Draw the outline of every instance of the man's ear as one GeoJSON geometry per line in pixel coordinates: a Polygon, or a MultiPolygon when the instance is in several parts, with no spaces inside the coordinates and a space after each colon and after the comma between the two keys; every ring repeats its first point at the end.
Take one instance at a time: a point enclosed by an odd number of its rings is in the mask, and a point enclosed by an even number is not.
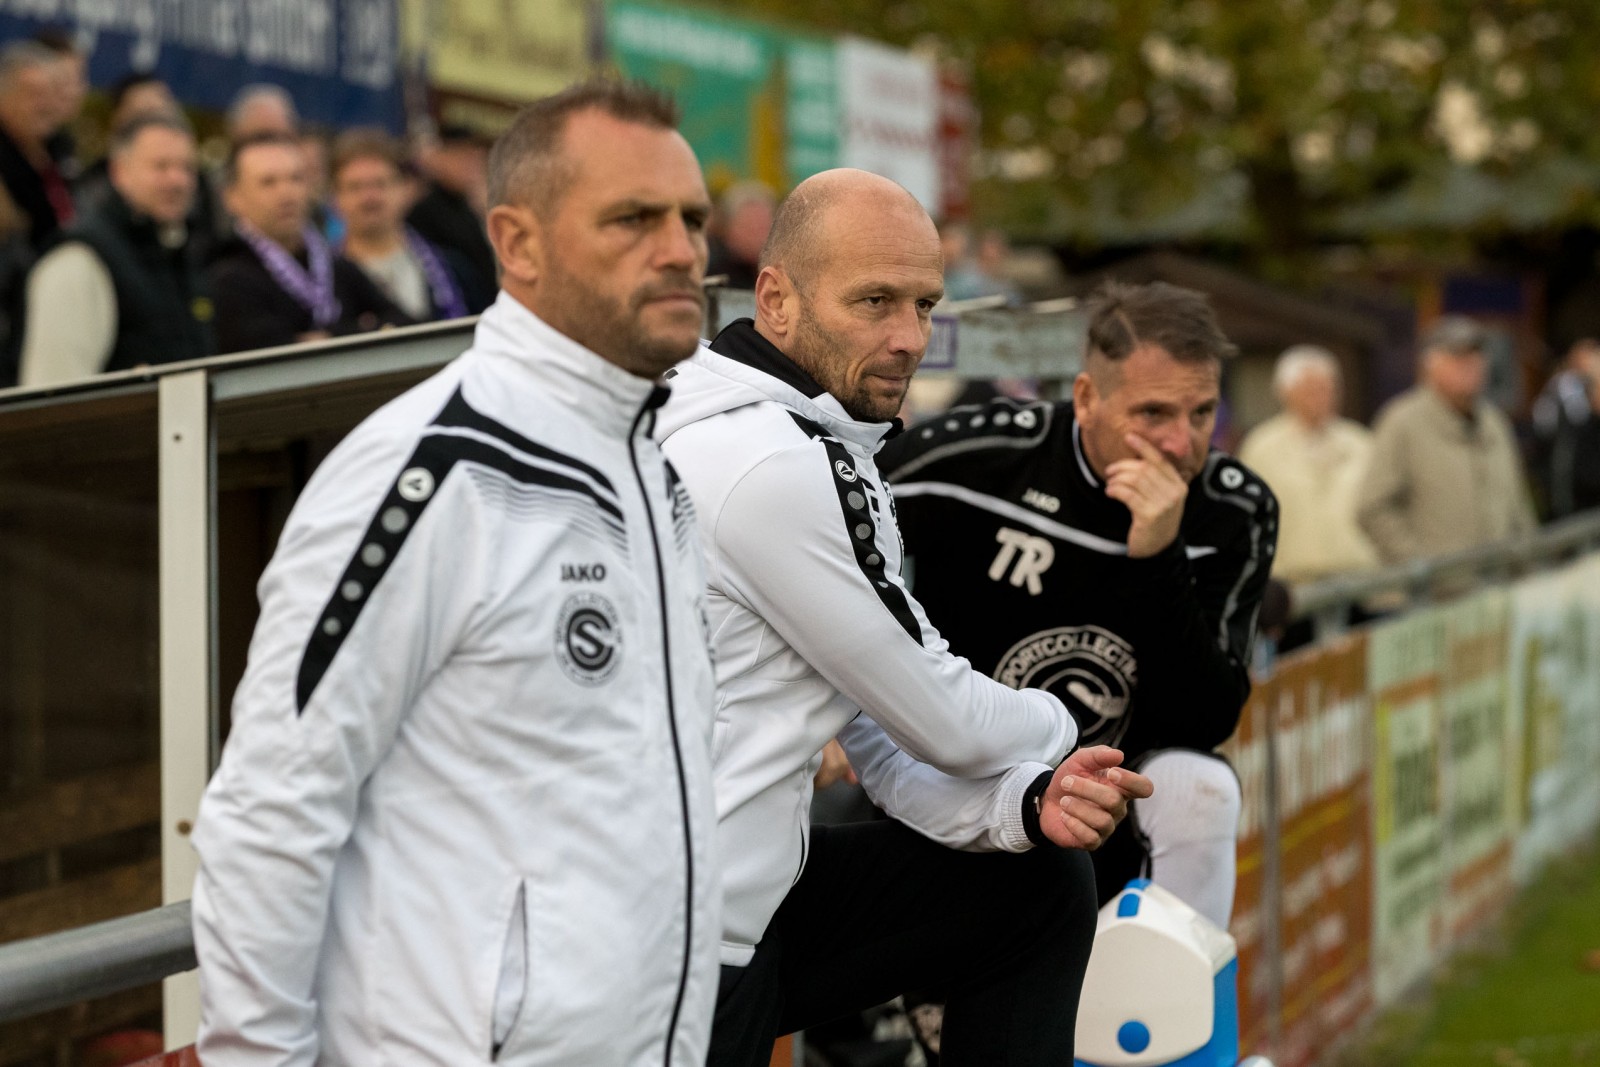
{"type": "Polygon", "coordinates": [[[1076,376],[1073,385],[1074,416],[1081,422],[1086,411],[1092,419],[1094,409],[1100,398],[1092,377],[1087,371],[1082,371],[1076,376]]]}
{"type": "Polygon", "coordinates": [[[500,204],[489,211],[486,221],[487,233],[505,276],[525,286],[536,285],[543,272],[545,237],[542,225],[535,211],[526,206],[511,204],[500,204]]]}
{"type": "Polygon", "coordinates": [[[788,338],[795,329],[799,308],[799,296],[792,280],[781,267],[769,265],[761,269],[755,284],[756,320],[766,328],[762,331],[775,340],[788,338]]]}

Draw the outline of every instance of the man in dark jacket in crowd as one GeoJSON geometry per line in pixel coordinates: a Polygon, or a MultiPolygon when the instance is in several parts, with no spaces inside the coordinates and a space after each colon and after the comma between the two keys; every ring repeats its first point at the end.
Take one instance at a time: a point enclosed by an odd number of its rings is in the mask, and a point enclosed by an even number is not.
{"type": "Polygon", "coordinates": [[[281,134],[268,134],[238,142],[230,154],[225,195],[238,235],[220,248],[208,274],[215,302],[218,351],[227,352],[289,344],[410,323],[411,319],[385,297],[356,265],[336,253],[310,222],[311,195],[303,150],[294,138],[281,134]]]}
{"type": "Polygon", "coordinates": [[[345,133],[334,142],[330,172],[333,202],[346,230],[340,251],[358,265],[395,304],[417,321],[445,320],[482,312],[494,299],[493,291],[471,289],[463,282],[477,277],[471,265],[455,250],[443,249],[426,240],[404,221],[408,199],[403,156],[397,141],[382,130],[355,130],[345,133]]]}
{"type": "Polygon", "coordinates": [[[464,279],[464,285],[469,291],[491,293],[498,289],[496,261],[486,236],[482,205],[486,187],[487,147],[470,129],[448,125],[440,130],[438,142],[421,153],[420,162],[427,181],[425,192],[411,210],[406,222],[420,235],[435,246],[459,254],[468,263],[472,276],[464,279]]]}
{"type": "Polygon", "coordinates": [[[62,124],[59,86],[61,57],[43,44],[24,40],[0,48],[0,176],[14,212],[20,212],[32,248],[37,252],[58,229],[72,221],[74,211],[70,189],[46,145],[62,124]]]}
{"type": "Polygon", "coordinates": [[[50,150],[50,140],[62,125],[62,58],[38,41],[14,41],[0,48],[0,387],[15,384],[19,338],[14,324],[21,314],[23,277],[56,232],[74,218],[74,204],[69,185],[50,150]]]}
{"type": "Polygon", "coordinates": [[[193,135],[181,120],[170,115],[146,115],[120,128],[112,140],[108,172],[111,189],[98,207],[85,214],[39,262],[28,280],[21,368],[22,385],[43,385],[141,365],[200,358],[213,353],[212,308],[184,220],[195,194],[196,153],[193,135]]]}
{"type": "Polygon", "coordinates": [[[1562,368],[1551,378],[1533,406],[1534,475],[1542,487],[1549,519],[1557,519],[1600,506],[1600,342],[1592,337],[1583,337],[1572,343],[1562,368]]]}

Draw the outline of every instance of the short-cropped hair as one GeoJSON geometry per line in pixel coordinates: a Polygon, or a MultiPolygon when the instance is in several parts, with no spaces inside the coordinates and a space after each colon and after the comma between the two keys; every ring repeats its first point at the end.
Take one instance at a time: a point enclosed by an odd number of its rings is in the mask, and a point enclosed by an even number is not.
{"type": "Polygon", "coordinates": [[[152,113],[139,115],[117,126],[111,133],[109,139],[109,155],[114,158],[124,154],[146,130],[157,128],[173,131],[193,140],[193,130],[180,115],[152,113]]]}
{"type": "Polygon", "coordinates": [[[61,60],[61,54],[34,40],[15,40],[0,46],[0,89],[9,88],[11,81],[23,71],[45,66],[53,66],[61,60]]]}
{"type": "Polygon", "coordinates": [[[547,215],[559,201],[571,179],[570,169],[561,165],[562,135],[571,116],[592,108],[619,120],[656,129],[675,130],[679,122],[679,110],[669,95],[644,83],[601,77],[585,80],[524,107],[490,150],[488,165],[488,200],[490,207],[516,202],[524,203],[547,215]]]}
{"type": "Polygon", "coordinates": [[[290,147],[299,150],[303,150],[299,140],[295,137],[282,132],[265,132],[237,140],[231,144],[225,166],[225,184],[232,185],[238,178],[238,164],[241,157],[250,150],[261,146],[274,145],[290,147]]]}
{"type": "Polygon", "coordinates": [[[352,129],[341,134],[333,141],[329,171],[330,177],[336,180],[343,169],[353,162],[363,159],[378,159],[388,164],[398,173],[405,173],[406,159],[401,143],[384,129],[374,127],[352,129]]]}
{"type": "Polygon", "coordinates": [[[1113,362],[1122,362],[1136,349],[1147,344],[1160,347],[1180,362],[1226,361],[1237,354],[1237,347],[1224,337],[1208,299],[1203,293],[1158,281],[1145,284],[1129,284],[1112,281],[1099,286],[1089,302],[1088,344],[1091,351],[1113,362]]]}

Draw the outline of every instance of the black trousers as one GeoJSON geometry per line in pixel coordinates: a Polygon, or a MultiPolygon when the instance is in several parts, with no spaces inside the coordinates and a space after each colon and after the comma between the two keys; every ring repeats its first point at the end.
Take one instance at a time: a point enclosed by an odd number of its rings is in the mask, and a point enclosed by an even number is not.
{"type": "Polygon", "coordinates": [[[912,989],[940,989],[948,998],[942,1033],[942,1061],[945,1067],[1071,1064],[1077,1005],[1096,924],[1095,884],[1088,857],[1081,851],[1043,848],[1020,854],[959,852],[936,844],[893,820],[812,828],[811,848],[803,874],[773,917],[748,967],[723,967],[708,1065],[714,1067],[765,1067],[777,1037],[885,1002],[912,989]]]}

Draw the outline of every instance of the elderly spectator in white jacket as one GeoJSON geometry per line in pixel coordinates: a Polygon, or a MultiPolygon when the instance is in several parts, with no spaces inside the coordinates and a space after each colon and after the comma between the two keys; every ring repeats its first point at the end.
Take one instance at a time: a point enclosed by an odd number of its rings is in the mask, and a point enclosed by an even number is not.
{"type": "Polygon", "coordinates": [[[1371,433],[1361,425],[1338,414],[1343,376],[1334,354],[1314,345],[1297,345],[1286,350],[1277,360],[1273,386],[1284,410],[1253,429],[1240,445],[1239,459],[1265,479],[1279,500],[1281,523],[1273,576],[1294,585],[1376,565],[1376,553],[1356,521],[1356,499],[1371,449],[1371,433]]]}

